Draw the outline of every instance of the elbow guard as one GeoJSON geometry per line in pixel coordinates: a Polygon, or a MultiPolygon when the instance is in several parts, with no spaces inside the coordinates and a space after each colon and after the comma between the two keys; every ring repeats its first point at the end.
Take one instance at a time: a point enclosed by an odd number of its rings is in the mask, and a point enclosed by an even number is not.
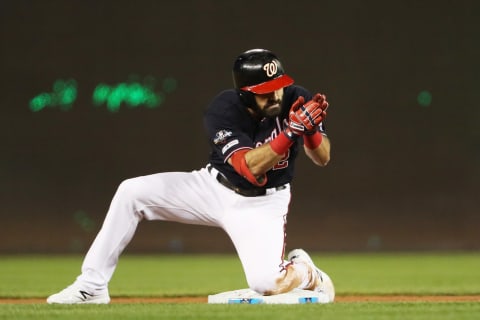
{"type": "Polygon", "coordinates": [[[231,163],[236,172],[246,179],[251,183],[256,186],[263,187],[267,182],[267,178],[265,174],[258,178],[253,175],[248,166],[246,162],[245,155],[249,150],[239,150],[234,153],[231,157],[231,163]]]}

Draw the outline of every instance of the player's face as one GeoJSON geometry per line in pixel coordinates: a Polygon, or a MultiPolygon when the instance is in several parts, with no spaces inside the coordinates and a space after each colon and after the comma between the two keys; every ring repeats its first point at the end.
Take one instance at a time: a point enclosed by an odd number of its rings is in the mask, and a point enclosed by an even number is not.
{"type": "Polygon", "coordinates": [[[283,88],[266,94],[256,94],[255,99],[260,112],[264,117],[271,118],[276,116],[280,114],[281,110],[281,106],[283,97],[283,88]]]}

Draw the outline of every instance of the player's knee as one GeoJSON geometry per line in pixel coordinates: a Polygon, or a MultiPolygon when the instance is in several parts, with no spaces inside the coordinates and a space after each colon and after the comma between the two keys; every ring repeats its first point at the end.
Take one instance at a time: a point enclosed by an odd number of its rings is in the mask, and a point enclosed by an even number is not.
{"type": "Polygon", "coordinates": [[[118,197],[124,200],[125,201],[134,201],[140,198],[141,196],[141,188],[142,186],[138,178],[131,178],[133,179],[128,179],[121,182],[118,188],[116,193],[116,197],[118,197]]]}
{"type": "Polygon", "coordinates": [[[265,274],[256,273],[256,274],[251,276],[247,279],[250,289],[255,291],[264,295],[271,295],[285,293],[290,291],[299,286],[302,280],[301,274],[300,274],[293,268],[289,268],[280,272],[276,272],[265,274]]]}
{"type": "Polygon", "coordinates": [[[278,279],[278,275],[276,272],[271,274],[256,274],[248,278],[247,281],[250,289],[263,295],[270,295],[276,293],[278,289],[278,285],[277,283],[278,279]]]}
{"type": "Polygon", "coordinates": [[[265,283],[265,281],[250,281],[249,284],[249,288],[254,291],[259,293],[260,294],[265,295],[269,295],[269,294],[273,288],[272,287],[272,286],[265,283]]]}

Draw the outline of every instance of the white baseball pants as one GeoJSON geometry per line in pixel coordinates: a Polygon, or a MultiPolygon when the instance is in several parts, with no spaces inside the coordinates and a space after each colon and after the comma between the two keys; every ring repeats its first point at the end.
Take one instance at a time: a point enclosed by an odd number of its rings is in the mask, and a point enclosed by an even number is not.
{"type": "Polygon", "coordinates": [[[286,220],[290,198],[290,187],[278,191],[269,189],[266,196],[246,197],[237,194],[219,183],[215,177],[218,172],[214,169],[210,172],[205,168],[189,172],[165,172],[126,180],[120,184],[111,204],[102,227],[84,259],[81,275],[76,280],[91,288],[102,288],[107,287],[115,269],[120,255],[133,237],[138,224],[142,220],[160,220],[219,227],[224,229],[232,240],[242,264],[249,287],[260,293],[270,291],[275,288],[277,280],[281,274],[284,262],[285,230],[286,220]]]}

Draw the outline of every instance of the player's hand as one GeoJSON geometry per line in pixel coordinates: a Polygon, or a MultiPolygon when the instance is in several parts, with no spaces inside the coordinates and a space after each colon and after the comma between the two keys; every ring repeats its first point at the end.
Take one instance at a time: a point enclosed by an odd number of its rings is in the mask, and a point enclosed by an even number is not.
{"type": "Polygon", "coordinates": [[[313,99],[303,104],[299,104],[298,102],[302,102],[302,100],[297,100],[292,107],[290,111],[289,119],[291,124],[290,126],[295,128],[297,134],[315,131],[317,127],[320,123],[326,116],[326,108],[328,108],[328,103],[325,96],[320,94],[316,94],[313,99]]]}
{"type": "MultiPolygon", "coordinates": [[[[307,135],[314,134],[317,130],[317,126],[325,119],[327,115],[326,111],[329,105],[326,99],[325,95],[317,93],[311,101],[313,101],[319,104],[319,108],[310,114],[310,117],[308,117],[309,123],[304,123],[306,128],[305,133],[307,135]]],[[[304,105],[306,105],[310,102],[308,102],[304,105]]]]}
{"type": "Polygon", "coordinates": [[[288,127],[286,128],[287,132],[288,130],[287,135],[291,136],[288,134],[291,133],[297,136],[303,135],[305,129],[302,123],[298,118],[296,114],[296,113],[299,109],[305,102],[305,100],[303,96],[301,96],[297,98],[297,99],[292,105],[289,112],[289,116],[288,127]]]}
{"type": "Polygon", "coordinates": [[[322,111],[320,115],[321,119],[318,123],[319,123],[325,119],[327,115],[327,113],[326,111],[329,105],[329,104],[326,99],[326,97],[324,94],[316,93],[312,100],[318,103],[319,103],[320,107],[322,111]]]}

